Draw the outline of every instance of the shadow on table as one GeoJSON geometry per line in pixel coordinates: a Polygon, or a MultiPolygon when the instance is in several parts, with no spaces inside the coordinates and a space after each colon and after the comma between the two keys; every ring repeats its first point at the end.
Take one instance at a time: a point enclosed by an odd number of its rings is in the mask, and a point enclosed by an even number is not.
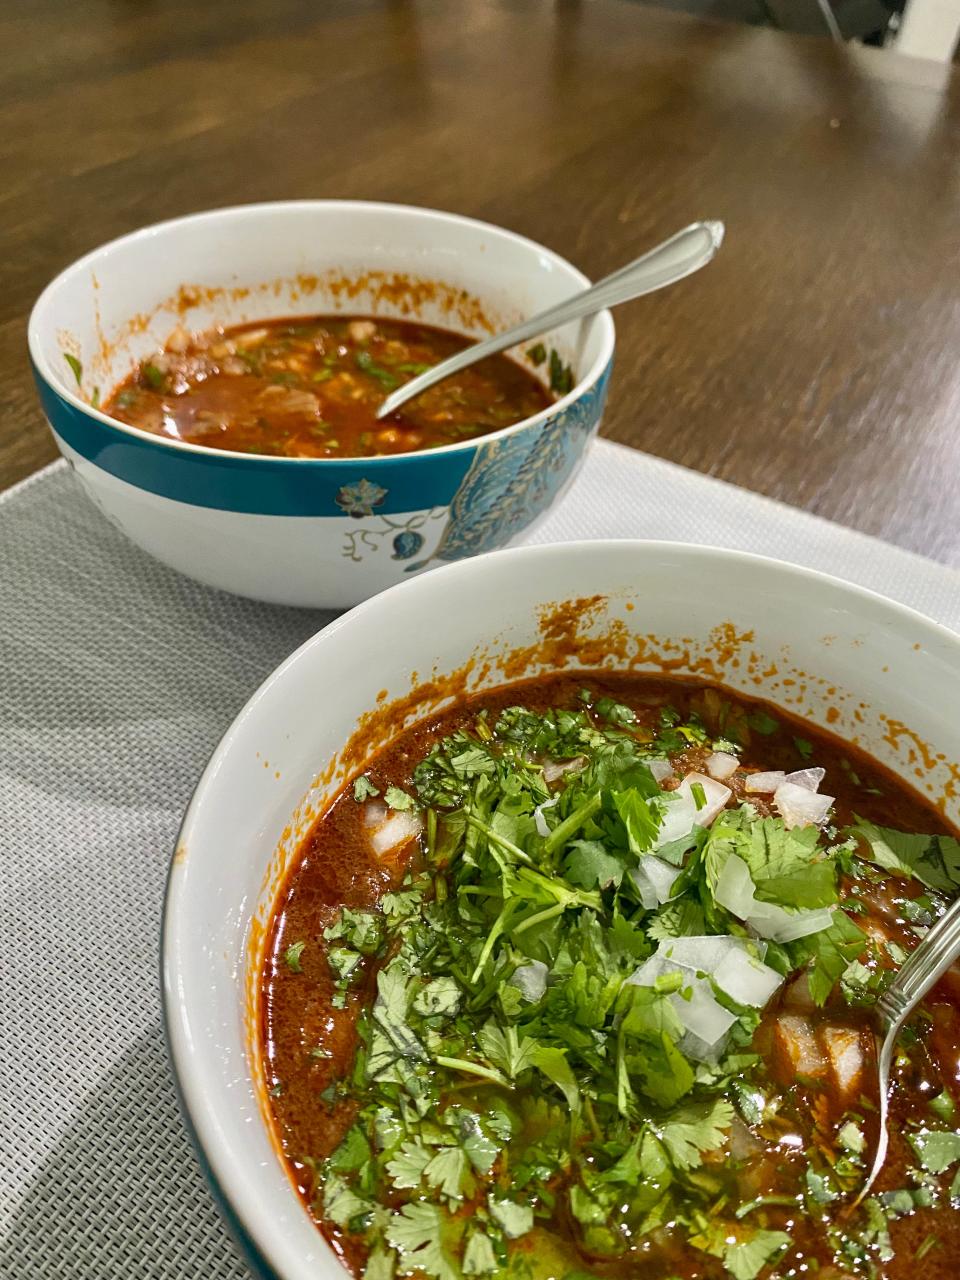
{"type": "Polygon", "coordinates": [[[193,1280],[246,1280],[248,1273],[217,1212],[182,1125],[167,1062],[161,1029],[158,1024],[136,1042],[105,1076],[39,1168],[13,1218],[10,1236],[0,1244],[0,1277],[47,1277],[51,1280],[193,1280]]]}

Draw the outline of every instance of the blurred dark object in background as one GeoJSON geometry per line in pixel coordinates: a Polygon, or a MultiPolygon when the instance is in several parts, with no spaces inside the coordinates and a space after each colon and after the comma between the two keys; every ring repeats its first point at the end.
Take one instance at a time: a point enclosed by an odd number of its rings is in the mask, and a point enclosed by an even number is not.
{"type": "MultiPolygon", "coordinates": [[[[745,22],[752,25],[767,26],[803,35],[819,35],[829,38],[834,35],[818,0],[636,0],[641,3],[655,3],[657,7],[665,8],[723,21],[745,22]]],[[[832,0],[830,5],[840,36],[844,39],[858,38],[869,45],[882,45],[905,7],[905,0],[832,0]]]]}

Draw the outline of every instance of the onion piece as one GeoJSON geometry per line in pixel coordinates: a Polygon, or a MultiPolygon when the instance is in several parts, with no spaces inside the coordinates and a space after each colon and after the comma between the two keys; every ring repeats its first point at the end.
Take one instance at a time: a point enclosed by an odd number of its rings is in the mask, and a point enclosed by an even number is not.
{"type": "Polygon", "coordinates": [[[544,963],[536,959],[526,964],[519,966],[514,972],[510,979],[510,983],[518,988],[525,999],[532,1003],[538,1002],[544,995],[547,984],[548,966],[544,963]]]}
{"type": "Polygon", "coordinates": [[[676,790],[667,794],[673,798],[666,806],[665,815],[653,847],[657,848],[688,835],[694,826],[709,826],[726,805],[732,794],[732,790],[705,774],[692,772],[685,776],[676,790]],[[698,782],[702,788],[706,803],[699,809],[691,789],[698,782]]]}
{"type": "Polygon", "coordinates": [[[737,854],[731,853],[722,867],[714,892],[715,901],[745,923],[763,938],[779,942],[788,942],[819,932],[833,923],[833,908],[823,908],[804,911],[789,911],[777,905],[756,900],[755,887],[746,862],[737,854]]]}
{"type": "Polygon", "coordinates": [[[380,825],[386,820],[388,813],[387,805],[381,799],[370,799],[364,807],[363,818],[364,825],[368,827],[375,827],[380,825]]]}
{"type": "Polygon", "coordinates": [[[548,783],[553,782],[569,771],[582,769],[586,763],[586,758],[578,756],[571,760],[565,761],[559,761],[548,759],[542,762],[542,770],[544,781],[548,783]]]}
{"type": "Polygon", "coordinates": [[[713,778],[720,781],[724,781],[732,776],[740,765],[737,757],[727,752],[719,751],[713,753],[706,758],[705,767],[708,774],[713,778]]]}
{"type": "Polygon", "coordinates": [[[749,956],[745,951],[736,948],[729,950],[712,972],[713,980],[720,989],[740,1004],[762,1009],[783,983],[783,977],[773,969],[749,956]]]}
{"type": "Polygon", "coordinates": [[[813,792],[818,791],[819,786],[825,776],[826,770],[821,767],[810,767],[788,773],[784,776],[784,781],[807,789],[813,792]]]}
{"type": "Polygon", "coordinates": [[[722,868],[714,892],[715,901],[739,919],[744,920],[748,917],[755,904],[755,887],[748,867],[744,859],[737,854],[731,852],[722,868]]]}
{"type": "Polygon", "coordinates": [[[819,825],[825,820],[834,801],[834,797],[817,794],[806,787],[784,780],[774,794],[774,804],[781,816],[787,828],[810,825],[819,825]]]}
{"type": "Polygon", "coordinates": [[[671,900],[671,888],[680,874],[680,868],[651,854],[647,854],[641,860],[639,866],[630,872],[631,877],[638,888],[644,909],[651,910],[662,904],[671,900]]]}
{"type": "Polygon", "coordinates": [[[691,936],[662,940],[659,946],[658,954],[675,968],[679,966],[687,968],[694,972],[712,973],[724,958],[733,950],[747,950],[750,946],[749,940],[728,935],[691,935],[691,936]]]}
{"type": "Polygon", "coordinates": [[[550,833],[550,829],[544,816],[544,810],[554,807],[558,802],[559,798],[558,796],[544,802],[536,808],[533,813],[533,817],[537,832],[542,838],[546,838],[550,833]]]}
{"type": "Polygon", "coordinates": [[[410,811],[396,811],[371,833],[371,842],[374,853],[379,857],[400,846],[421,833],[422,822],[418,815],[410,811]]]}
{"type": "Polygon", "coordinates": [[[643,761],[650,771],[655,781],[659,784],[675,776],[675,771],[670,761],[665,759],[653,758],[648,758],[643,761]]]}
{"type": "Polygon", "coordinates": [[[722,1041],[737,1020],[737,1016],[726,1009],[715,999],[707,979],[691,981],[689,999],[678,993],[671,996],[671,1002],[683,1027],[705,1043],[712,1052],[722,1041]]]}
{"type": "Polygon", "coordinates": [[[757,772],[747,775],[745,782],[744,789],[746,793],[754,793],[761,794],[774,793],[787,777],[783,769],[774,771],[757,772]]]}
{"type": "Polygon", "coordinates": [[[745,923],[764,938],[781,943],[791,942],[829,928],[833,922],[833,908],[822,908],[803,911],[790,912],[776,905],[756,901],[745,923]]]}

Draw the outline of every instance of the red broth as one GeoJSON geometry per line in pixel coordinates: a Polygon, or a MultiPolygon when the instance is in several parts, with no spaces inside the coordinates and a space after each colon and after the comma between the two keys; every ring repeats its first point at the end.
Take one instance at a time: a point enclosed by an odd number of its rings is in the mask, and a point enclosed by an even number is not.
{"type": "MultiPolygon", "coordinates": [[[[949,1185],[960,1164],[960,980],[951,972],[906,1027],[894,1072],[890,1155],[868,1210],[850,1209],[874,1139],[876,1109],[870,1010],[880,984],[947,900],[914,879],[861,862],[862,836],[837,863],[840,902],[864,933],[843,962],[844,986],[831,978],[815,1003],[809,969],[793,970],[762,1010],[726,1084],[696,1083],[678,1106],[719,1107],[726,1122],[700,1152],[673,1143],[666,1161],[665,1216],[649,1209],[658,1193],[648,1154],[625,1177],[619,1198],[592,1209],[583,1187],[603,1188],[617,1152],[617,1125],[665,1135],[672,1112],[640,1093],[626,1122],[605,1093],[602,1052],[593,1071],[576,1070],[578,1088],[591,1106],[567,1118],[563,1089],[527,1066],[508,1084],[496,1046],[470,1027],[471,1004],[531,1037],[565,1037],[570,1061],[589,1061],[594,1048],[569,1025],[544,1024],[514,992],[508,1007],[484,1003],[492,963],[514,964],[534,930],[504,928],[478,978],[449,944],[450,966],[462,1002],[456,1014],[414,1023],[423,1042],[448,1034],[460,1045],[455,1059],[486,1064],[484,1077],[434,1066],[424,1076],[440,1093],[420,1110],[400,1085],[367,1083],[375,1049],[379,974],[430,925],[415,913],[377,945],[349,953],[342,933],[346,907],[371,927],[392,918],[405,894],[422,893],[421,913],[447,912],[443,932],[457,934],[457,912],[479,910],[498,882],[478,879],[463,848],[451,864],[440,851],[455,806],[435,799],[420,814],[421,833],[378,854],[372,848],[371,808],[436,785],[418,766],[449,734],[466,732],[453,756],[499,741],[520,769],[549,771],[548,791],[561,792],[584,762],[562,763],[497,717],[517,705],[536,716],[558,708],[669,763],[668,792],[718,750],[738,757],[725,816],[749,800],[754,825],[768,818],[784,837],[773,795],[748,790],[755,771],[825,769],[823,791],[836,798],[824,844],[839,843],[856,815],[885,828],[952,837],[940,814],[892,774],[852,747],[763,703],[683,681],[578,672],[489,691],[406,731],[371,760],[358,790],[347,786],[307,835],[276,906],[262,981],[261,1032],[276,1127],[294,1181],[324,1234],[353,1275],[377,1274],[397,1238],[396,1272],[448,1279],[463,1274],[465,1248],[479,1231],[491,1245],[475,1252],[494,1275],[704,1280],[733,1276],[908,1279],[921,1263],[928,1280],[947,1280],[960,1256],[960,1224],[949,1185]],[[452,1115],[476,1117],[458,1130],[474,1166],[439,1126],[452,1115]],[[918,1155],[934,1130],[944,1150],[925,1170],[918,1155]],[[438,1214],[440,1253],[428,1249],[431,1214],[438,1214]],[[863,961],[862,988],[850,978],[854,953],[863,961]],[[511,1202],[513,1219],[494,1215],[499,1196],[511,1202]],[[635,1196],[645,1197],[643,1213],[625,1212],[635,1196]]],[[[648,928],[653,915],[628,898],[616,898],[621,930],[648,928]]],[[[556,964],[545,998],[556,1003],[579,978],[566,962],[556,964]]],[[[612,883],[601,891],[600,922],[611,924],[612,883]]],[[[562,928],[572,928],[573,909],[561,911],[562,928]]]]}
{"type": "MultiPolygon", "coordinates": [[[[320,316],[273,320],[195,335],[178,328],[162,351],[146,359],[110,396],[103,410],[118,420],[155,434],[227,451],[298,458],[361,457],[394,454],[448,445],[506,428],[547,408],[554,398],[532,371],[504,355],[493,356],[433,387],[381,422],[374,415],[387,394],[471,343],[454,332],[414,322],[350,316],[320,316]]],[[[572,372],[551,353],[550,376],[553,391],[566,392],[572,385],[572,372]]],[[[531,364],[546,362],[546,351],[539,345],[527,353],[531,364]]]]}

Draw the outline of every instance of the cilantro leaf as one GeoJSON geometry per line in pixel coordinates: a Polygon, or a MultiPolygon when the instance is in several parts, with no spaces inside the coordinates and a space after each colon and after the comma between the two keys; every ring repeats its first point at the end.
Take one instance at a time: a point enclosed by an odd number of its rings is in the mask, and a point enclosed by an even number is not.
{"type": "Polygon", "coordinates": [[[397,1189],[415,1189],[420,1185],[424,1171],[432,1158],[431,1153],[418,1141],[408,1140],[403,1142],[398,1152],[387,1162],[386,1169],[388,1175],[397,1189]]]}
{"type": "Polygon", "coordinates": [[[490,1237],[482,1231],[474,1231],[469,1238],[463,1256],[462,1268],[465,1275],[484,1275],[498,1270],[498,1264],[490,1237]]]}
{"type": "Polygon", "coordinates": [[[437,1205],[422,1202],[404,1204],[399,1212],[392,1215],[386,1227],[386,1235],[389,1242],[400,1253],[401,1269],[406,1273],[421,1271],[440,1280],[459,1280],[458,1268],[443,1242],[443,1229],[448,1219],[437,1205]]]}
{"type": "Polygon", "coordinates": [[[478,1034],[478,1042],[483,1053],[492,1065],[502,1070],[505,1075],[512,1079],[533,1065],[533,1058],[536,1042],[530,1039],[520,1041],[516,1027],[510,1026],[504,1031],[492,1021],[487,1021],[478,1034]]]}
{"type": "Polygon", "coordinates": [[[487,1198],[491,1216],[509,1239],[516,1239],[530,1231],[533,1225],[533,1208],[529,1205],[521,1205],[512,1200],[491,1195],[487,1198]]]}
{"type": "Polygon", "coordinates": [[[323,1209],[325,1216],[340,1227],[348,1227],[367,1216],[373,1210],[371,1203],[359,1197],[337,1173],[331,1173],[325,1181],[323,1196],[323,1209]]]}
{"type": "Polygon", "coordinates": [[[302,972],[301,957],[306,945],[305,941],[301,940],[288,945],[284,953],[284,960],[290,972],[298,974],[302,972]]]}
{"type": "Polygon", "coordinates": [[[339,1173],[360,1170],[372,1157],[370,1145],[365,1133],[359,1125],[354,1125],[347,1133],[341,1143],[329,1157],[329,1169],[339,1173]]]}
{"type": "Polygon", "coordinates": [[[570,842],[563,866],[563,875],[571,884],[587,889],[597,888],[605,889],[612,885],[620,886],[626,868],[624,856],[616,852],[610,853],[602,841],[579,839],[570,842]]]}
{"type": "Polygon", "coordinates": [[[918,1133],[909,1135],[909,1140],[923,1168],[932,1174],[942,1174],[960,1159],[960,1134],[952,1132],[923,1130],[918,1133]]]}
{"type": "Polygon", "coordinates": [[[379,790],[373,783],[366,774],[358,776],[354,781],[353,786],[353,798],[357,803],[361,803],[368,798],[379,796],[379,790]]]}
{"type": "Polygon", "coordinates": [[[416,809],[416,801],[407,792],[396,786],[392,785],[387,787],[383,797],[384,801],[390,809],[399,811],[416,809]]]}
{"type": "Polygon", "coordinates": [[[725,1143],[733,1118],[733,1107],[727,1100],[720,1098],[713,1101],[687,1102],[673,1111],[660,1128],[660,1137],[675,1166],[683,1172],[701,1164],[701,1153],[719,1149],[725,1143]]]}
{"type": "Polygon", "coordinates": [[[856,823],[847,829],[848,833],[860,838],[861,850],[870,861],[885,870],[917,878],[929,888],[939,892],[953,894],[960,885],[960,843],[952,837],[909,834],[874,824],[858,817],[856,823]]]}

